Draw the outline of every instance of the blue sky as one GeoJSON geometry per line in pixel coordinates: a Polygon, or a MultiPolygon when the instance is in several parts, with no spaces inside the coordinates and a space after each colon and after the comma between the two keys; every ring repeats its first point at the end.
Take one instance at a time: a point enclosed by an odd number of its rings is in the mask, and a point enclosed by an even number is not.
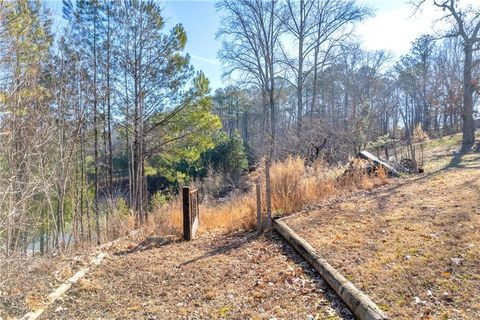
{"type": "Polygon", "coordinates": [[[187,39],[186,51],[190,54],[192,64],[199,70],[203,70],[210,80],[211,87],[214,89],[222,86],[221,73],[221,64],[217,57],[217,53],[221,46],[220,42],[215,40],[215,35],[219,27],[220,22],[220,18],[216,10],[214,1],[169,1],[165,2],[164,16],[168,19],[168,23],[172,25],[178,23],[182,23],[187,33],[187,39]]]}
{"type": "MultiPolygon", "coordinates": [[[[369,19],[357,27],[357,36],[362,40],[366,49],[372,50],[387,49],[397,57],[408,52],[411,42],[421,34],[432,32],[433,21],[441,14],[432,8],[431,4],[427,4],[423,12],[412,18],[413,9],[407,0],[358,0],[358,4],[367,5],[375,10],[375,16],[369,19]]],[[[221,62],[217,58],[217,53],[221,46],[220,42],[214,39],[220,23],[220,14],[215,10],[215,1],[197,0],[170,0],[164,2],[164,15],[168,22],[169,27],[181,22],[186,30],[188,39],[186,50],[191,55],[191,61],[197,70],[202,70],[210,80],[212,89],[224,86],[221,76],[222,72],[221,62]]],[[[60,0],[50,0],[47,5],[52,9],[56,19],[60,19],[62,3],[60,0]]]]}
{"type": "MultiPolygon", "coordinates": [[[[387,49],[397,56],[407,53],[413,40],[421,34],[431,32],[433,22],[438,15],[428,4],[418,16],[412,18],[413,9],[408,0],[359,0],[358,4],[367,5],[375,10],[375,16],[358,26],[357,31],[358,37],[364,41],[365,48],[371,50],[387,49]]],[[[221,63],[217,58],[217,53],[222,45],[214,39],[220,23],[220,14],[216,11],[214,1],[196,0],[171,0],[165,2],[164,14],[172,25],[179,22],[183,24],[188,35],[187,51],[191,56],[191,60],[196,69],[203,70],[209,79],[213,89],[224,86],[221,77],[221,63]]]]}

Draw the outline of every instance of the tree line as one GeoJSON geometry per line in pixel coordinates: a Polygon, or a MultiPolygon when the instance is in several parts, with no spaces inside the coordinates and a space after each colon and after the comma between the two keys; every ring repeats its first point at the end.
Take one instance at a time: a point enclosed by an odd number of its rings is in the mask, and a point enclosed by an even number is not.
{"type": "Polygon", "coordinates": [[[468,5],[459,6],[457,1],[422,1],[412,7],[412,12],[430,4],[444,9],[445,14],[442,20],[448,22],[448,29],[432,30],[432,34],[422,35],[412,43],[410,52],[397,59],[386,51],[366,51],[355,37],[355,26],[372,15],[371,8],[359,5],[354,0],[308,0],[288,1],[225,0],[216,3],[224,18],[217,37],[222,41],[222,48],[219,55],[225,66],[224,75],[237,80],[235,85],[218,90],[215,95],[216,108],[228,133],[239,130],[256,155],[265,154],[265,141],[269,142],[272,157],[283,157],[288,154],[309,154],[313,146],[327,137],[326,156],[333,161],[344,160],[349,156],[367,147],[369,142],[387,137],[385,145],[393,145],[409,140],[418,125],[432,137],[463,131],[463,150],[471,148],[474,142],[474,105],[478,99],[480,68],[480,47],[478,6],[468,5]]]}

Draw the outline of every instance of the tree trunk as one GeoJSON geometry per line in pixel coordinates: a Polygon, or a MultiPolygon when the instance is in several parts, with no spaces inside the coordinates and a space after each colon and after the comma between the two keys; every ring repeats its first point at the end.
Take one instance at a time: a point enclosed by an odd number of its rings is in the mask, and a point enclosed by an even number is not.
{"type": "Polygon", "coordinates": [[[271,70],[271,77],[270,81],[269,100],[270,114],[271,140],[271,145],[270,156],[271,160],[275,160],[276,158],[276,119],[274,89],[274,88],[273,65],[270,66],[271,70]]]}
{"type": "Polygon", "coordinates": [[[107,114],[108,146],[108,178],[109,176],[108,185],[108,191],[110,198],[112,198],[113,190],[113,157],[112,136],[112,132],[111,123],[112,119],[111,112],[111,85],[110,80],[111,76],[110,73],[111,65],[110,61],[111,55],[111,48],[110,50],[111,42],[110,9],[110,3],[107,9],[107,71],[107,108],[107,114]]]}
{"type": "Polygon", "coordinates": [[[98,100],[97,91],[97,61],[96,38],[96,22],[94,19],[94,29],[93,52],[93,92],[94,97],[93,104],[93,113],[94,147],[94,210],[96,233],[96,242],[98,246],[100,243],[100,236],[99,213],[99,207],[98,198],[99,194],[98,171],[98,136],[97,113],[97,98],[98,100]]]}
{"type": "Polygon", "coordinates": [[[314,67],[313,74],[312,93],[312,97],[310,114],[310,118],[312,119],[316,110],[317,91],[318,73],[318,59],[319,49],[318,47],[314,49],[314,67]]]}
{"type": "Polygon", "coordinates": [[[41,211],[41,221],[40,240],[40,254],[43,255],[44,255],[45,251],[44,241],[45,237],[45,209],[43,205],[42,204],[41,211]]]}
{"type": "Polygon", "coordinates": [[[300,0],[300,26],[298,52],[298,63],[297,86],[297,137],[300,137],[302,127],[303,109],[303,44],[304,40],[303,29],[303,6],[304,8],[303,0],[300,0]]]}
{"type": "Polygon", "coordinates": [[[464,45],[464,52],[465,56],[464,63],[464,76],[463,83],[464,81],[463,104],[463,130],[462,151],[469,151],[473,145],[475,141],[475,130],[473,116],[473,99],[474,87],[472,83],[472,78],[473,44],[468,40],[464,45]]]}
{"type": "Polygon", "coordinates": [[[266,196],[266,201],[267,221],[267,225],[268,229],[271,225],[272,221],[272,203],[271,198],[272,200],[271,191],[271,177],[270,173],[271,161],[269,157],[268,156],[265,162],[265,176],[266,196]]]}

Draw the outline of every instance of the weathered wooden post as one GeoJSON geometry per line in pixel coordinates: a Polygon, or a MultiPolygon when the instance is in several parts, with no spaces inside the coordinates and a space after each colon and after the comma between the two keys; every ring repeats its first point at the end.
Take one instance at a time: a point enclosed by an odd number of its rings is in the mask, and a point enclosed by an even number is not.
{"type": "Polygon", "coordinates": [[[261,199],[261,188],[260,183],[256,183],[256,200],[257,220],[257,230],[260,234],[262,232],[263,228],[262,216],[261,199]]]}
{"type": "Polygon", "coordinates": [[[199,223],[199,216],[198,193],[198,189],[194,189],[192,190],[188,187],[183,187],[182,191],[183,213],[183,238],[188,241],[194,239],[199,223]]]}
{"type": "Polygon", "coordinates": [[[188,241],[191,240],[191,232],[190,201],[190,189],[188,186],[184,186],[182,190],[183,213],[183,238],[188,241]]]}

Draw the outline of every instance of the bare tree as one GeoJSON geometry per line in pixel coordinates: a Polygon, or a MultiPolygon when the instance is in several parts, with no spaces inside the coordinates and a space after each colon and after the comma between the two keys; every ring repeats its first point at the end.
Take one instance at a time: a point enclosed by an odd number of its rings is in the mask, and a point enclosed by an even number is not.
{"type": "Polygon", "coordinates": [[[462,51],[460,42],[458,38],[445,38],[440,45],[435,58],[434,70],[435,69],[436,88],[439,92],[437,94],[438,100],[442,102],[438,121],[441,122],[441,128],[439,133],[445,135],[454,133],[460,131],[459,126],[463,107],[462,102],[463,94],[462,51]]]}
{"type": "Polygon", "coordinates": [[[297,46],[297,53],[293,57],[286,51],[284,61],[293,74],[294,79],[291,83],[296,88],[297,106],[297,136],[300,136],[305,107],[304,95],[307,79],[313,75],[312,102],[312,109],[316,99],[317,89],[318,72],[335,56],[333,48],[349,37],[355,23],[364,19],[371,12],[366,8],[358,6],[355,1],[333,0],[324,0],[320,1],[308,0],[293,1],[289,0],[285,4],[286,18],[283,22],[287,31],[293,38],[297,46]]]}
{"type": "Polygon", "coordinates": [[[285,62],[290,68],[294,75],[295,79],[294,87],[296,88],[297,104],[297,136],[299,136],[301,131],[304,101],[303,102],[304,86],[308,72],[304,72],[304,65],[308,55],[317,47],[316,43],[311,39],[315,32],[316,27],[314,19],[311,17],[315,15],[315,7],[318,1],[308,0],[300,0],[300,2],[288,0],[286,4],[287,19],[283,22],[289,32],[294,38],[297,43],[297,47],[296,64],[294,59],[288,58],[288,54],[286,54],[285,62]]]}
{"type": "Polygon", "coordinates": [[[275,95],[276,87],[276,77],[278,73],[280,38],[282,30],[282,19],[279,15],[279,0],[268,1],[256,0],[223,0],[216,6],[226,14],[223,18],[223,27],[219,30],[218,37],[223,40],[223,46],[219,54],[226,65],[226,76],[238,71],[242,76],[244,82],[256,85],[262,91],[262,103],[264,110],[264,129],[267,125],[267,111],[269,115],[270,132],[265,139],[270,142],[266,162],[266,195],[267,214],[271,220],[270,174],[269,167],[271,162],[276,156],[276,128],[277,124],[275,95]]]}
{"type": "MultiPolygon", "coordinates": [[[[460,4],[458,0],[433,0],[433,5],[442,9],[445,13],[441,20],[446,21],[451,25],[451,30],[444,35],[446,37],[461,37],[463,44],[463,51],[464,55],[463,68],[463,130],[462,151],[469,151],[475,142],[475,126],[473,118],[473,96],[476,90],[477,85],[472,76],[472,72],[474,68],[480,65],[480,59],[474,59],[474,53],[480,51],[480,7],[471,5],[460,4]]],[[[416,4],[417,9],[428,0],[422,0],[416,4]]]]}

